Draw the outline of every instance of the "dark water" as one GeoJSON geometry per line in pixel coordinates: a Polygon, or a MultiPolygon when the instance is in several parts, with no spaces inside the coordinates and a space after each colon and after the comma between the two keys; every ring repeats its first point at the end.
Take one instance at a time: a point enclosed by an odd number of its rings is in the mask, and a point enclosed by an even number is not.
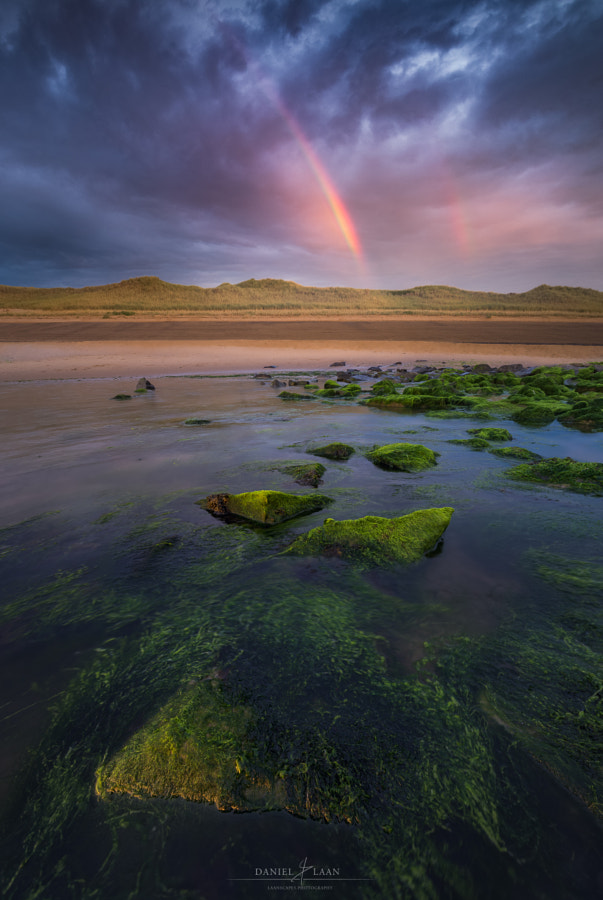
{"type": "MultiPolygon", "coordinates": [[[[600,816],[601,714],[602,499],[543,488],[527,488],[504,477],[512,462],[446,442],[481,422],[385,412],[342,402],[285,404],[270,387],[248,378],[163,378],[154,393],[114,402],[110,380],[1,385],[2,416],[0,686],[2,733],[0,796],[5,850],[3,897],[165,898],[262,897],[307,889],[338,897],[591,898],[603,889],[600,816]],[[231,813],[177,799],[94,798],[95,772],[184,685],[220,670],[225,698],[245,699],[263,727],[257,741],[271,754],[279,741],[297,761],[319,741],[353,796],[353,823],[304,819],[285,812],[231,813]],[[279,557],[294,537],[323,522],[324,517],[399,516],[418,508],[454,506],[452,522],[436,551],[408,568],[361,569],[341,560],[279,557]],[[352,444],[357,452],[346,463],[329,462],[320,490],[334,501],[326,510],[270,528],[221,523],[194,503],[206,494],[267,488],[307,493],[274,467],[312,460],[306,448],[337,440],[352,444]],[[414,475],[379,470],[363,456],[374,444],[416,440],[441,454],[436,468],[414,475]],[[188,427],[183,420],[193,416],[212,420],[208,426],[188,427]]],[[[545,455],[603,462],[603,438],[552,425],[538,430],[505,422],[517,445],[545,455]]]]}

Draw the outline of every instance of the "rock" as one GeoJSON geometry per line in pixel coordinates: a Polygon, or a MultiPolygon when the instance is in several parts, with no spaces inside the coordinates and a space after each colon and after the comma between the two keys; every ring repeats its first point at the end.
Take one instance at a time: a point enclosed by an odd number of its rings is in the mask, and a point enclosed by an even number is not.
{"type": "Polygon", "coordinates": [[[298,464],[280,467],[278,471],[291,476],[296,483],[305,486],[317,487],[322,482],[322,477],[326,471],[325,466],[319,463],[308,463],[306,464],[298,464]]]}
{"type": "Polygon", "coordinates": [[[513,413],[512,419],[519,424],[527,426],[544,426],[549,424],[554,421],[556,414],[555,409],[548,405],[540,405],[536,403],[529,403],[513,413]]]}
{"type": "Polygon", "coordinates": [[[498,367],[498,371],[502,373],[506,373],[508,372],[512,373],[516,373],[523,370],[524,367],[523,364],[516,363],[512,364],[504,364],[498,367]]]}
{"type": "Polygon", "coordinates": [[[603,431],[603,398],[599,397],[590,400],[586,399],[577,401],[568,411],[558,416],[558,420],[563,426],[577,429],[584,432],[598,432],[603,431]]]}
{"type": "Polygon", "coordinates": [[[366,454],[366,458],[381,468],[399,471],[413,472],[422,470],[436,465],[436,458],[439,454],[419,444],[407,443],[395,443],[381,446],[366,454]]]}
{"type": "Polygon", "coordinates": [[[147,378],[141,377],[137,383],[136,388],[136,392],[153,391],[157,388],[153,385],[147,378]]]}
{"type": "Polygon", "coordinates": [[[297,393],[288,391],[282,391],[278,396],[282,399],[288,401],[296,401],[311,400],[315,399],[315,393],[301,394],[297,393]]]}
{"type": "Polygon", "coordinates": [[[269,490],[261,490],[236,494],[223,493],[210,495],[196,502],[213,515],[219,518],[239,517],[267,525],[272,525],[319,510],[332,501],[321,494],[301,495],[269,490]]]}
{"type": "Polygon", "coordinates": [[[507,429],[494,427],[483,427],[481,428],[468,429],[467,433],[488,441],[508,441],[512,440],[512,435],[507,429]]]}
{"type": "Polygon", "coordinates": [[[310,384],[310,383],[309,379],[301,379],[297,380],[289,379],[288,382],[287,386],[304,386],[310,384]]]}
{"type": "Polygon", "coordinates": [[[467,446],[476,451],[481,451],[490,447],[489,441],[479,437],[474,437],[469,439],[451,439],[447,441],[449,443],[463,445],[467,446]]]}
{"type": "Polygon", "coordinates": [[[603,463],[587,463],[574,461],[571,457],[561,458],[544,458],[538,462],[523,464],[509,469],[506,473],[510,478],[564,489],[585,494],[603,495],[603,463]]]}
{"type": "Polygon", "coordinates": [[[369,516],[354,520],[341,520],[327,519],[323,525],[313,529],[297,538],[283,553],[301,556],[336,556],[351,559],[369,565],[382,565],[398,562],[409,563],[417,560],[435,546],[448,525],[454,510],[450,508],[437,508],[416,511],[398,518],[389,518],[369,516]]]}
{"type": "Polygon", "coordinates": [[[119,393],[112,398],[112,399],[119,400],[124,400],[131,399],[131,394],[119,393]]]}
{"type": "Polygon", "coordinates": [[[287,387],[288,385],[286,381],[282,381],[276,378],[275,378],[270,381],[272,387],[276,389],[279,388],[287,387]]]}
{"type": "Polygon", "coordinates": [[[503,458],[509,458],[523,460],[537,460],[542,459],[541,455],[527,449],[518,447],[506,447],[502,448],[492,448],[489,452],[494,455],[503,458]]]}
{"type": "Polygon", "coordinates": [[[307,450],[308,453],[333,460],[348,460],[355,452],[353,447],[347,444],[339,442],[331,442],[333,443],[316,448],[307,450]]]}
{"type": "Polygon", "coordinates": [[[346,362],[344,361],[337,361],[330,364],[330,367],[342,367],[346,365],[346,362]]]}
{"type": "Polygon", "coordinates": [[[184,421],[184,425],[189,426],[199,426],[209,424],[211,423],[211,420],[204,419],[200,418],[190,418],[184,421]]]}
{"type": "Polygon", "coordinates": [[[472,367],[472,371],[476,374],[482,374],[491,373],[497,370],[485,363],[480,363],[482,364],[477,364],[472,367]]]}

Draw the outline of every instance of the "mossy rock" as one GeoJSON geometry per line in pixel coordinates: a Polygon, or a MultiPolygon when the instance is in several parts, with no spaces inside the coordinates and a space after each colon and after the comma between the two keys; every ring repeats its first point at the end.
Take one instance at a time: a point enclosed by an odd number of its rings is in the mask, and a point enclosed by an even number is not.
{"type": "Polygon", "coordinates": [[[378,447],[366,454],[366,458],[381,468],[399,471],[416,472],[436,465],[436,458],[439,454],[420,444],[408,443],[395,443],[378,447]]]}
{"type": "Polygon", "coordinates": [[[603,463],[587,463],[574,461],[571,457],[561,458],[552,457],[530,464],[519,465],[508,470],[506,474],[513,479],[561,488],[584,494],[603,495],[603,463]]]}
{"type": "Polygon", "coordinates": [[[132,398],[130,394],[120,393],[119,393],[112,398],[113,399],[122,401],[123,400],[133,399],[132,398]]]}
{"type": "Polygon", "coordinates": [[[287,391],[283,391],[278,394],[278,398],[288,401],[297,401],[310,400],[314,399],[318,392],[311,393],[305,394],[300,394],[295,392],[287,391]]]}
{"type": "Polygon", "coordinates": [[[326,471],[325,466],[319,463],[310,463],[306,464],[299,464],[282,467],[278,469],[284,474],[290,475],[296,483],[305,486],[317,487],[322,482],[322,477],[326,471]]]}
{"type": "Polygon", "coordinates": [[[333,460],[348,460],[355,451],[353,447],[343,442],[331,442],[333,443],[306,451],[310,454],[333,460]]]}
{"type": "Polygon", "coordinates": [[[489,441],[508,441],[512,440],[512,435],[507,429],[494,427],[485,427],[483,428],[468,429],[467,433],[489,441]]]}
{"type": "Polygon", "coordinates": [[[371,388],[371,393],[376,396],[396,394],[397,383],[389,379],[382,379],[374,384],[371,388]]]}
{"type": "Polygon", "coordinates": [[[566,427],[575,428],[584,432],[594,432],[603,431],[603,398],[591,398],[577,401],[568,411],[558,416],[559,422],[566,427]]]}
{"type": "Polygon", "coordinates": [[[302,556],[337,556],[376,566],[399,562],[408,563],[418,560],[428,551],[434,547],[448,526],[454,508],[440,508],[419,510],[398,518],[389,518],[369,516],[354,520],[341,520],[327,519],[324,524],[297,538],[283,553],[302,556]]]}
{"type": "Polygon", "coordinates": [[[501,448],[494,448],[488,451],[497,457],[524,460],[538,460],[543,459],[541,455],[527,449],[519,447],[505,447],[501,448]]]}
{"type": "Polygon", "coordinates": [[[261,490],[236,494],[223,493],[211,495],[197,502],[214,516],[221,518],[237,517],[267,525],[272,525],[319,510],[331,502],[330,498],[320,494],[301,495],[271,490],[261,490]]]}
{"type": "Polygon", "coordinates": [[[466,439],[451,439],[447,441],[449,443],[463,445],[467,446],[476,451],[481,451],[490,448],[490,442],[482,437],[473,437],[466,439]]]}
{"type": "Polygon", "coordinates": [[[189,426],[201,426],[206,424],[210,424],[211,420],[204,419],[200,418],[190,418],[184,421],[184,425],[189,426]]]}
{"type": "Polygon", "coordinates": [[[364,405],[372,407],[387,409],[414,410],[418,411],[444,409],[451,405],[451,397],[446,395],[440,396],[426,393],[407,395],[406,391],[402,394],[389,394],[372,397],[364,401],[364,405]]]}
{"type": "Polygon", "coordinates": [[[556,412],[554,408],[549,405],[543,405],[536,403],[529,403],[517,410],[511,416],[514,421],[521,425],[530,426],[544,426],[549,424],[555,420],[556,416],[556,412]]]}
{"type": "Polygon", "coordinates": [[[182,693],[171,700],[106,763],[96,771],[96,794],[101,800],[117,794],[143,799],[151,797],[177,798],[213,804],[221,811],[252,811],[285,810],[299,816],[321,819],[346,818],[345,812],[338,808],[331,810],[323,803],[310,803],[305,788],[285,767],[286,761],[274,757],[272,767],[254,765],[255,745],[251,737],[253,713],[243,705],[233,705],[224,698],[216,679],[210,679],[182,693]]]}

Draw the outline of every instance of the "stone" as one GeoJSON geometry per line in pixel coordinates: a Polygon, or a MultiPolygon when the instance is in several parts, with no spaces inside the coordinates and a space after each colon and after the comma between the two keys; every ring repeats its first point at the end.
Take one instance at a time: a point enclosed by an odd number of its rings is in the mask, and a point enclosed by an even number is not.
{"type": "Polygon", "coordinates": [[[217,518],[239,517],[265,525],[272,525],[319,510],[331,502],[330,498],[317,494],[307,494],[301,495],[269,490],[260,490],[238,494],[220,493],[211,495],[196,502],[217,518]]]}

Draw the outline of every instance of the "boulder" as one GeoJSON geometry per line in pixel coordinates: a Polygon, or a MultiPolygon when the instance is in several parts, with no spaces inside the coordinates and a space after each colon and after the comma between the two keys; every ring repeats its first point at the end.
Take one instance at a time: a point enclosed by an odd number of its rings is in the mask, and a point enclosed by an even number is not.
{"type": "Polygon", "coordinates": [[[369,460],[381,468],[399,471],[416,472],[436,465],[436,458],[439,454],[420,444],[408,443],[395,443],[378,447],[366,454],[369,460]]]}
{"type": "Polygon", "coordinates": [[[210,495],[196,502],[214,516],[227,519],[235,516],[265,525],[272,525],[319,510],[331,502],[330,498],[317,494],[300,495],[270,490],[261,490],[236,494],[222,493],[210,495]]]}
{"type": "Polygon", "coordinates": [[[419,510],[398,518],[367,516],[359,519],[338,521],[328,518],[323,525],[313,529],[297,538],[283,553],[300,556],[334,556],[346,558],[365,564],[378,566],[390,563],[409,563],[417,560],[436,545],[449,523],[454,509],[450,507],[419,510]]]}
{"type": "Polygon", "coordinates": [[[147,378],[141,377],[137,383],[136,388],[136,392],[153,391],[157,388],[153,385],[147,378]]]}
{"type": "Polygon", "coordinates": [[[353,447],[347,444],[340,442],[333,442],[329,444],[312,449],[307,450],[308,453],[333,460],[347,460],[355,452],[353,447]]]}

